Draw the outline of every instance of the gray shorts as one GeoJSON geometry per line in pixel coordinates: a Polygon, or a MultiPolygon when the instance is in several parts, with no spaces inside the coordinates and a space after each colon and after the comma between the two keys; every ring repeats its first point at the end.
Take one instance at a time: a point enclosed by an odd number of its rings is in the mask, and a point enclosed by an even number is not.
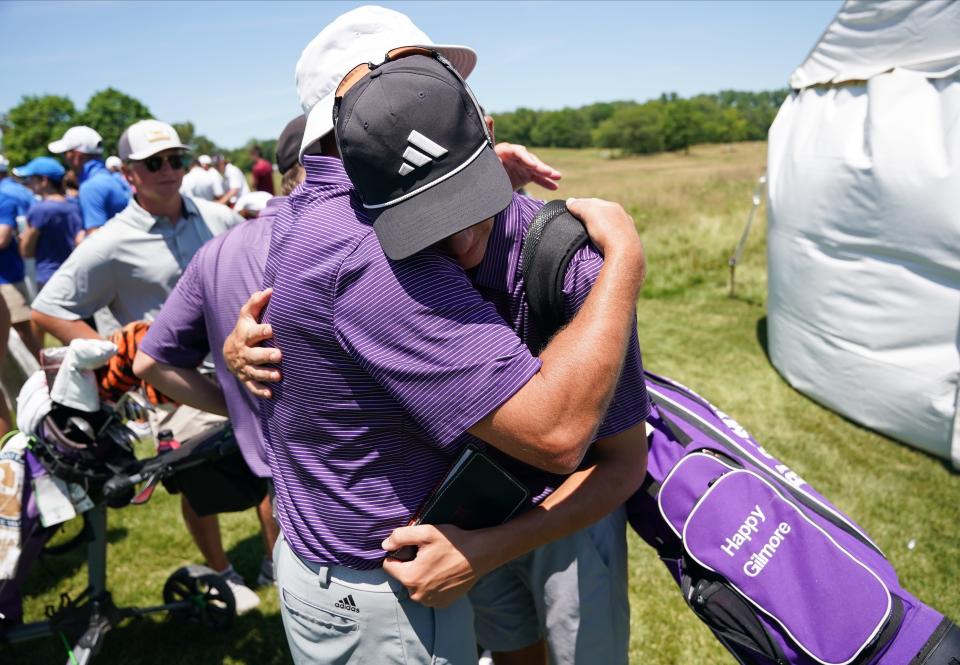
{"type": "Polygon", "coordinates": [[[625,527],[625,510],[621,507],[594,525],[565,538],[543,546],[497,569],[480,579],[468,595],[474,607],[477,638],[482,646],[495,652],[512,651],[529,645],[545,638],[552,665],[584,663],[624,664],[628,663],[629,635],[629,607],[626,572],[627,553],[625,527]]]}
{"type": "Polygon", "coordinates": [[[406,590],[380,568],[362,571],[336,566],[323,566],[304,562],[291,550],[281,534],[274,549],[275,572],[284,628],[293,660],[297,664],[329,664],[362,663],[418,665],[476,665],[477,655],[471,606],[465,597],[448,607],[441,609],[428,608],[409,599],[406,590]]]}

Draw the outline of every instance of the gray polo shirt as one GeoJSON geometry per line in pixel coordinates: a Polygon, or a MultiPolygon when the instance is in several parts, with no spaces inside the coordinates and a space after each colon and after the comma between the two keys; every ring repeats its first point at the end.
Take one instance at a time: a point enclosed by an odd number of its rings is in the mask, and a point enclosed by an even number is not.
{"type": "Polygon", "coordinates": [[[31,306],[39,312],[62,319],[75,320],[88,317],[102,307],[107,307],[122,326],[136,320],[152,321],[194,255],[205,242],[244,219],[224,205],[183,196],[183,217],[175,223],[164,217],[157,217],[147,212],[132,198],[127,207],[79,245],[46,284],[31,306]]]}

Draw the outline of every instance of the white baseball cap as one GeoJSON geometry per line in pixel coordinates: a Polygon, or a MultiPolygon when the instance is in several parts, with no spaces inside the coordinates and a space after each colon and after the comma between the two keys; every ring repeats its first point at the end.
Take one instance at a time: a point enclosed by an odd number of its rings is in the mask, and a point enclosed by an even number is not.
{"type": "Polygon", "coordinates": [[[188,150],[187,146],[182,143],[175,129],[169,124],[156,120],[140,120],[126,129],[120,138],[118,148],[120,158],[125,162],[133,160],[142,160],[165,150],[172,149],[188,150]]]}
{"type": "Polygon", "coordinates": [[[74,126],[67,130],[61,139],[52,142],[48,145],[49,151],[58,154],[73,150],[84,154],[101,155],[103,139],[97,131],[87,126],[74,126]]]}
{"type": "Polygon", "coordinates": [[[436,44],[404,14],[387,8],[372,5],[359,7],[340,16],[322,30],[304,49],[296,66],[295,74],[298,96],[307,120],[299,155],[302,161],[303,153],[310,144],[333,130],[332,112],[336,88],[345,75],[357,65],[366,62],[380,63],[389,49],[405,46],[424,46],[434,49],[448,59],[465,79],[476,65],[477,55],[470,47],[436,44]]]}
{"type": "Polygon", "coordinates": [[[117,155],[112,155],[106,158],[105,163],[106,168],[113,170],[119,170],[122,166],[122,161],[117,155]]]}
{"type": "Polygon", "coordinates": [[[202,166],[208,166],[212,164],[213,160],[209,155],[203,154],[197,158],[197,162],[202,166]]]}

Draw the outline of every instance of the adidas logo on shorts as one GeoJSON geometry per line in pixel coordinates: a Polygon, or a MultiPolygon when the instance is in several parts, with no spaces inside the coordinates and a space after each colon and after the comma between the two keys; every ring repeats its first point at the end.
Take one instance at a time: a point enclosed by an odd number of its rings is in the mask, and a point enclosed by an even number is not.
{"type": "Polygon", "coordinates": [[[336,603],[335,602],[335,607],[341,609],[354,612],[359,613],[359,609],[356,605],[352,596],[353,595],[349,595],[336,603]]]}

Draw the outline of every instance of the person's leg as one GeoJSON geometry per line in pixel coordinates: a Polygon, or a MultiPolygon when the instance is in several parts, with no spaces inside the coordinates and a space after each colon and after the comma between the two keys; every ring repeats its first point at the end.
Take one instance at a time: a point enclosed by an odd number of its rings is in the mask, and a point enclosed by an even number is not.
{"type": "Polygon", "coordinates": [[[272,497],[268,493],[257,507],[257,512],[261,527],[261,533],[264,543],[266,556],[272,560],[272,553],[277,539],[279,535],[279,528],[273,516],[273,510],[272,497]]]}
{"type": "Polygon", "coordinates": [[[279,527],[274,517],[272,482],[271,489],[257,507],[257,512],[261,527],[261,535],[264,542],[265,554],[261,563],[261,568],[257,580],[257,586],[266,586],[275,583],[275,575],[273,559],[273,554],[279,533],[279,527]]]}
{"type": "Polygon", "coordinates": [[[36,335],[32,325],[29,295],[24,282],[20,282],[13,284],[0,284],[0,291],[7,307],[12,325],[24,344],[33,356],[39,360],[39,352],[42,347],[41,338],[36,335]]]}
{"type": "MultiPolygon", "coordinates": [[[[181,508],[185,524],[200,552],[209,566],[226,580],[235,597],[238,614],[243,614],[258,606],[260,598],[246,583],[242,576],[233,569],[223,548],[218,518],[214,515],[201,517],[192,508],[186,498],[182,497],[181,508]]],[[[182,442],[221,426],[226,419],[185,406],[182,406],[153,423],[155,434],[164,429],[170,429],[177,440],[182,442]]]]}
{"type": "Polygon", "coordinates": [[[529,553],[496,569],[478,580],[468,595],[474,608],[476,633],[479,645],[492,652],[496,665],[530,664],[537,665],[546,662],[546,652],[542,632],[530,586],[529,571],[534,553],[529,553]]]}
{"type": "Polygon", "coordinates": [[[627,553],[625,530],[625,510],[621,507],[602,520],[581,531],[535,551],[530,571],[531,587],[546,641],[550,662],[559,665],[589,662],[601,662],[612,665],[627,665],[629,649],[629,604],[626,573],[627,553]]]}
{"type": "Polygon", "coordinates": [[[185,525],[209,567],[218,572],[222,572],[230,567],[230,563],[223,549],[218,519],[217,515],[200,516],[193,509],[185,496],[181,496],[181,508],[185,525]]]}
{"type": "MultiPolygon", "coordinates": [[[[199,517],[184,496],[181,502],[182,513],[185,523],[198,548],[209,566],[219,573],[231,566],[223,549],[218,520],[216,516],[199,517]]],[[[188,406],[181,406],[158,422],[155,427],[157,432],[167,429],[171,430],[175,439],[182,442],[203,434],[223,424],[224,418],[203,412],[188,406]]]]}

